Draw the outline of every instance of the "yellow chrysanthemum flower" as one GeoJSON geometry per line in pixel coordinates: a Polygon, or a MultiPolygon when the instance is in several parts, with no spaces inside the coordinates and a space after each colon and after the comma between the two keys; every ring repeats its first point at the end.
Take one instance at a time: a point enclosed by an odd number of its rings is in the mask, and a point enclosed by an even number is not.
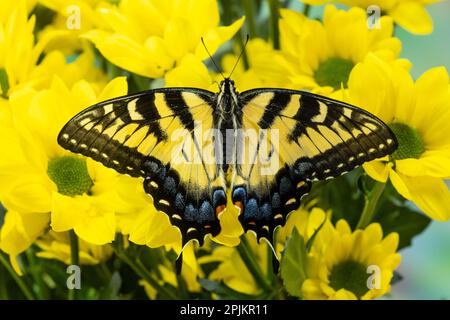
{"type": "Polygon", "coordinates": [[[21,270],[15,257],[32,245],[37,238],[47,229],[50,221],[50,217],[48,213],[28,213],[22,214],[15,211],[8,211],[5,216],[3,224],[0,230],[0,249],[8,254],[9,254],[11,263],[15,271],[19,274],[21,274],[21,270]]]}
{"type": "MultiPolygon", "coordinates": [[[[425,8],[428,5],[439,2],[441,0],[333,0],[333,2],[340,3],[350,6],[357,6],[365,9],[371,6],[377,6],[380,8],[380,12],[390,16],[394,19],[394,22],[413,34],[425,35],[430,34],[433,30],[433,23],[431,18],[425,8]]],[[[331,2],[330,0],[302,0],[305,4],[319,5],[331,2]]]]}
{"type": "MultiPolygon", "coordinates": [[[[218,281],[222,281],[231,288],[237,291],[248,294],[256,294],[260,293],[260,289],[253,276],[245,264],[237,248],[223,246],[219,246],[212,250],[211,255],[201,257],[199,260],[199,264],[215,263],[219,263],[219,266],[209,274],[209,279],[218,281]]],[[[266,242],[262,242],[258,244],[254,235],[250,233],[244,236],[260,268],[262,273],[267,277],[269,271],[268,267],[270,259],[272,259],[271,252],[266,242]]]]}
{"type": "Polygon", "coordinates": [[[28,9],[25,0],[20,0],[13,6],[10,1],[2,2],[2,11],[0,23],[0,80],[1,86],[0,91],[1,95],[6,96],[9,90],[21,82],[25,81],[33,67],[35,66],[43,48],[41,44],[35,46],[33,31],[35,23],[35,17],[28,18],[28,9]]]}
{"type": "MultiPolygon", "coordinates": [[[[39,91],[29,88],[15,92],[10,98],[9,110],[2,110],[0,131],[3,138],[0,142],[2,153],[0,164],[0,173],[1,181],[9,181],[0,188],[2,202],[9,211],[21,213],[14,215],[18,225],[14,226],[22,235],[28,231],[19,224],[26,225],[51,214],[51,226],[53,230],[60,232],[73,229],[80,238],[91,243],[100,245],[110,242],[114,239],[116,228],[115,216],[117,197],[114,188],[118,175],[113,171],[93,161],[71,154],[57,145],[56,138],[64,123],[82,109],[99,101],[125,94],[128,89],[124,77],[111,81],[98,95],[86,81],[77,82],[72,88],[68,88],[60,79],[55,77],[50,89],[39,91]]],[[[40,223],[40,232],[34,229],[25,237],[26,245],[20,246],[21,251],[48,227],[40,223]]],[[[6,251],[11,255],[18,253],[19,243],[13,250],[6,251]]],[[[7,242],[2,229],[2,243],[7,242]]],[[[12,237],[18,233],[8,232],[12,237]]]]}
{"type": "Polygon", "coordinates": [[[39,59],[43,52],[54,39],[61,39],[65,31],[50,32],[40,37],[39,41],[35,41],[34,33],[35,23],[35,16],[28,17],[28,12],[35,6],[33,1],[18,0],[20,1],[4,1],[0,6],[0,94],[4,98],[11,94],[15,90],[19,90],[24,87],[31,86],[40,89],[48,87],[53,75],[57,75],[70,85],[75,81],[84,78],[89,81],[106,81],[99,71],[92,67],[93,61],[93,53],[87,49],[77,64],[67,64],[66,59],[60,51],[54,51],[45,56],[43,60],[38,64],[39,59]]]}
{"type": "MultiPolygon", "coordinates": [[[[71,252],[68,233],[58,233],[51,231],[46,235],[35,242],[41,250],[36,255],[41,258],[58,260],[68,265],[71,265],[71,252]]],[[[94,265],[108,260],[113,255],[113,248],[109,245],[94,245],[80,239],[79,244],[79,261],[81,265],[94,265]]]]}
{"type": "Polygon", "coordinates": [[[143,76],[154,78],[162,77],[165,72],[171,69],[190,52],[203,60],[208,56],[201,42],[201,37],[203,37],[211,53],[215,52],[221,44],[230,39],[240,28],[244,19],[242,18],[227,27],[219,25],[219,13],[217,1],[211,0],[156,1],[152,0],[124,0],[116,7],[101,9],[101,16],[110,28],[98,29],[87,32],[84,37],[92,41],[104,56],[114,64],[124,69],[143,76]]]}
{"type": "Polygon", "coordinates": [[[53,50],[63,50],[72,53],[83,47],[83,41],[79,36],[97,27],[105,27],[104,21],[99,16],[99,10],[112,7],[112,3],[104,0],[39,0],[40,4],[53,11],[55,15],[51,23],[38,33],[39,39],[54,34],[59,34],[46,46],[46,51],[53,50]]]}
{"type": "Polygon", "coordinates": [[[400,67],[386,63],[374,56],[369,56],[364,62],[357,65],[349,80],[348,101],[364,108],[377,116],[391,127],[398,140],[399,147],[389,158],[377,160],[364,165],[365,171],[374,179],[385,183],[388,177],[396,189],[403,197],[414,202],[420,209],[433,219],[443,221],[450,219],[450,193],[444,181],[450,177],[450,139],[448,134],[450,119],[450,97],[448,73],[444,67],[433,68],[426,72],[414,82],[409,73],[400,67]]]}
{"type": "MultiPolygon", "coordinates": [[[[399,238],[397,233],[391,233],[383,239],[383,233],[380,225],[376,223],[370,225],[364,230],[357,230],[352,232],[346,220],[340,220],[334,228],[327,232],[319,231],[308,256],[307,269],[307,277],[302,286],[302,294],[304,299],[373,299],[381,296],[389,292],[393,271],[400,265],[401,257],[396,251],[398,244],[399,238]]],[[[332,224],[328,221],[328,228],[332,224]]]]}
{"type": "MultiPolygon", "coordinates": [[[[339,10],[332,6],[326,6],[324,13],[323,22],[306,18],[304,15],[291,10],[281,10],[280,31],[281,51],[287,64],[278,64],[278,75],[274,75],[283,86],[296,89],[307,89],[320,94],[327,95],[343,87],[347,87],[348,78],[356,64],[364,59],[368,53],[373,53],[385,60],[389,61],[397,59],[401,49],[401,43],[399,39],[392,37],[393,29],[393,23],[392,18],[385,16],[380,18],[380,29],[367,29],[365,11],[359,8],[352,8],[348,11],[339,10]]],[[[398,61],[403,65],[409,68],[409,62],[402,60],[398,61]]],[[[257,66],[258,70],[265,66],[257,66]]],[[[276,63],[275,59],[272,64],[276,63]]]]}

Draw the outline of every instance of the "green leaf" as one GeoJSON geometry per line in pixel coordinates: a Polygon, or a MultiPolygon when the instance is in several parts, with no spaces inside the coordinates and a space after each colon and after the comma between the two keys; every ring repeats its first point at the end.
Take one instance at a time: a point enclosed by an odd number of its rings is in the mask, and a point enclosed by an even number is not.
{"type": "Polygon", "coordinates": [[[307,256],[306,247],[303,238],[294,227],[291,237],[287,240],[284,252],[283,253],[280,266],[280,271],[283,282],[288,293],[293,296],[301,297],[301,286],[307,277],[306,272],[306,260],[307,256]]]}
{"type": "Polygon", "coordinates": [[[397,232],[399,235],[399,250],[408,246],[411,245],[412,239],[424,231],[430,223],[431,219],[412,208],[406,202],[399,204],[389,201],[385,201],[380,208],[376,217],[375,218],[375,222],[379,222],[382,226],[383,232],[386,235],[392,232],[397,232]]]}
{"type": "Polygon", "coordinates": [[[322,228],[325,223],[328,220],[326,219],[325,219],[318,228],[314,231],[313,235],[309,238],[306,244],[306,251],[309,252],[310,252],[312,246],[317,235],[322,228]]]}
{"type": "Polygon", "coordinates": [[[332,209],[332,222],[335,223],[341,219],[345,219],[353,229],[356,226],[361,212],[364,206],[364,195],[358,187],[358,181],[361,175],[361,169],[355,170],[343,176],[327,181],[314,183],[310,194],[304,199],[302,199],[302,203],[306,204],[311,201],[317,200],[317,206],[318,206],[325,210],[332,209]]]}

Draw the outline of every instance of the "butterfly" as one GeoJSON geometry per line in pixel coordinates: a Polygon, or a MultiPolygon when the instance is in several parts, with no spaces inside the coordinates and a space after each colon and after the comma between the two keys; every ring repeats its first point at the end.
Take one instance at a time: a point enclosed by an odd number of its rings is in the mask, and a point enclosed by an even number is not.
{"type": "Polygon", "coordinates": [[[265,238],[272,245],[274,229],[285,224],[288,214],[299,207],[301,198],[310,191],[312,181],[330,179],[350,171],[365,162],[388,155],[397,148],[397,140],[387,125],[369,112],[346,103],[303,91],[273,88],[258,88],[238,93],[231,78],[224,78],[217,93],[195,88],[160,88],[112,99],[89,107],[72,118],[59,133],[58,142],[64,148],[91,158],[120,173],[142,178],[145,191],[153,197],[154,207],[168,215],[171,223],[181,230],[183,245],[194,239],[202,245],[206,235],[217,236],[221,230],[219,218],[229,200],[240,209],[239,220],[244,230],[254,231],[258,239],[265,238]]]}

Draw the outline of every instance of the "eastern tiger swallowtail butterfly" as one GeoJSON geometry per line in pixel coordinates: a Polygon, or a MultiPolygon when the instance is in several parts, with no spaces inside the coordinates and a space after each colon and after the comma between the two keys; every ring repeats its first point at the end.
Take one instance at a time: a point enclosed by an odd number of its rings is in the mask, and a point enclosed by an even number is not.
{"type": "Polygon", "coordinates": [[[341,175],[366,162],[392,153],[397,147],[396,138],[389,128],[375,116],[357,107],[311,93],[286,89],[268,88],[253,89],[240,93],[236,91],[233,80],[224,77],[218,93],[195,88],[161,88],[121,97],[96,104],[79,113],[66,124],[58,136],[58,144],[71,151],[87,156],[120,173],[142,178],[145,191],[152,196],[156,208],[168,215],[172,224],[181,230],[183,245],[194,239],[202,246],[205,235],[217,236],[221,230],[219,216],[226,206],[228,197],[240,210],[239,220],[245,231],[254,230],[258,239],[265,238],[272,244],[274,229],[285,224],[288,214],[299,207],[301,198],[309,192],[312,181],[327,179],[341,175]]]}

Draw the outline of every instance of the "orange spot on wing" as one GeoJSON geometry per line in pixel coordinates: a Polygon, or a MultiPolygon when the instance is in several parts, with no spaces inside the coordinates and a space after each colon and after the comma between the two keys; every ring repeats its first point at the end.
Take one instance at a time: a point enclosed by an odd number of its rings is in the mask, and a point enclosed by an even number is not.
{"type": "Polygon", "coordinates": [[[235,206],[240,209],[240,212],[243,212],[243,206],[242,202],[238,201],[234,203],[235,206]]]}
{"type": "Polygon", "coordinates": [[[226,206],[227,205],[223,205],[216,207],[215,211],[216,213],[216,217],[220,217],[218,216],[225,210],[226,206]]]}

